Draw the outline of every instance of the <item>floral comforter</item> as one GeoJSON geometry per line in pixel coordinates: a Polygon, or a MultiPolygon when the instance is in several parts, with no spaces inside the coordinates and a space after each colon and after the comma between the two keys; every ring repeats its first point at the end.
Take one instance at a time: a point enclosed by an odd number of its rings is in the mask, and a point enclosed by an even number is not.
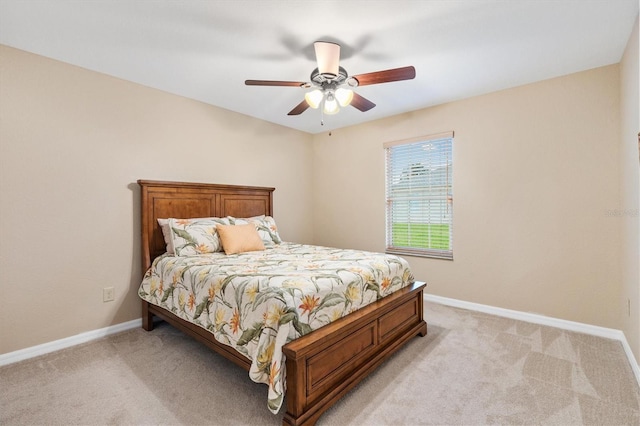
{"type": "Polygon", "coordinates": [[[145,275],[139,290],[140,297],[210,331],[218,341],[231,346],[251,360],[249,375],[256,382],[268,384],[268,407],[274,413],[278,412],[282,404],[285,390],[285,360],[281,348],[288,342],[323,326],[412,283],[414,279],[407,262],[400,257],[384,254],[287,243],[282,243],[260,251],[229,255],[218,253],[180,257],[165,255],[157,258],[145,275]]]}

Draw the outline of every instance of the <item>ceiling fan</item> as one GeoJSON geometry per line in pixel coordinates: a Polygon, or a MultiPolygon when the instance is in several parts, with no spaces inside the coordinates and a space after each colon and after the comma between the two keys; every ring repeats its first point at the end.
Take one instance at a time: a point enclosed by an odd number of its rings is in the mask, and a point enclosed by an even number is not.
{"type": "Polygon", "coordinates": [[[304,100],[291,110],[287,115],[299,115],[311,107],[315,109],[321,107],[325,114],[336,114],[340,108],[350,105],[363,112],[371,109],[377,105],[351,90],[356,87],[389,82],[407,80],[415,78],[415,68],[410,66],[350,76],[344,68],[339,66],[340,52],[340,45],[332,42],[316,41],[314,47],[318,67],[312,71],[309,82],[261,80],[246,80],[245,84],[251,86],[276,86],[299,87],[304,89],[315,88],[305,94],[304,100]]]}

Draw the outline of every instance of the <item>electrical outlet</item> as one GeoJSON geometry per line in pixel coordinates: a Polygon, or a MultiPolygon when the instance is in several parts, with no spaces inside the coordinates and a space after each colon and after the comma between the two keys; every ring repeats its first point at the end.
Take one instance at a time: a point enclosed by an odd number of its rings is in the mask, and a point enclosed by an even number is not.
{"type": "Polygon", "coordinates": [[[114,296],[114,287],[105,287],[107,288],[103,288],[103,302],[106,302],[113,301],[115,297],[114,296]]]}

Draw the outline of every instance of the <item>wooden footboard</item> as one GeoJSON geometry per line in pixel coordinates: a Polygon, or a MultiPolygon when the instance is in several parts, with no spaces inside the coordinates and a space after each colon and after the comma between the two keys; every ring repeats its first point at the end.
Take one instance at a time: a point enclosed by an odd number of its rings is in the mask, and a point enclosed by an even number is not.
{"type": "Polygon", "coordinates": [[[427,334],[427,325],[423,318],[423,291],[425,284],[419,281],[411,287],[405,288],[379,301],[311,333],[284,346],[283,351],[286,356],[287,384],[286,400],[287,404],[287,411],[284,418],[284,424],[295,425],[313,425],[321,414],[389,357],[411,338],[417,335],[423,336],[427,334]]]}

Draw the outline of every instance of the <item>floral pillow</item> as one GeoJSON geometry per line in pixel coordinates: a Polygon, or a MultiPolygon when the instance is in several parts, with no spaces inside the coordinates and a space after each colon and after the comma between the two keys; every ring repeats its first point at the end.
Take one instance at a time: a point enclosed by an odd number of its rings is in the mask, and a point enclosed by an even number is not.
{"type": "Polygon", "coordinates": [[[250,223],[254,224],[265,246],[269,245],[280,244],[282,241],[278,233],[278,232],[275,220],[270,216],[257,216],[249,218],[236,218],[229,216],[227,218],[231,224],[240,225],[250,223]]]}
{"type": "Polygon", "coordinates": [[[222,251],[222,246],[216,228],[217,225],[230,225],[228,218],[179,219],[169,218],[168,223],[171,233],[171,240],[176,255],[181,256],[186,256],[211,253],[222,251]]]}

